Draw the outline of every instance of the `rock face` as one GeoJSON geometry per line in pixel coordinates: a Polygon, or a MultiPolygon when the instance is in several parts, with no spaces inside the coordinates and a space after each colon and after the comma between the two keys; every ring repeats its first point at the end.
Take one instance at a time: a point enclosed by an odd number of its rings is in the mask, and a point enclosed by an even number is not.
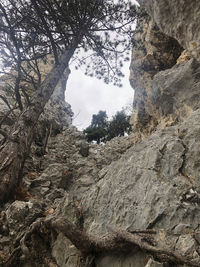
{"type": "MultiPolygon", "coordinates": [[[[44,113],[40,116],[40,120],[38,124],[38,129],[37,131],[39,135],[45,135],[46,128],[50,127],[52,133],[58,132],[65,126],[71,125],[73,113],[69,104],[65,100],[65,94],[66,84],[71,70],[67,69],[56,87],[52,96],[45,107],[44,113]]],[[[19,109],[16,108],[16,104],[14,94],[14,85],[15,79],[11,76],[5,75],[0,77],[1,78],[0,85],[0,120],[3,119],[3,126],[6,127],[12,125],[19,113],[19,109]]],[[[50,56],[47,57],[47,61],[45,64],[42,60],[39,64],[39,68],[41,73],[41,79],[43,80],[51,69],[53,65],[52,64],[52,60],[50,56]]],[[[26,83],[24,86],[28,93],[30,98],[33,93],[34,89],[30,87],[28,87],[26,83]]],[[[26,106],[26,99],[23,94],[21,95],[24,106],[26,106]]]]}
{"type": "Polygon", "coordinates": [[[159,123],[159,121],[163,115],[158,112],[150,98],[152,81],[154,77],[158,72],[171,68],[175,64],[183,49],[177,41],[161,32],[158,27],[144,10],[139,10],[138,24],[133,37],[133,42],[132,59],[130,67],[130,82],[135,91],[134,102],[134,107],[135,111],[132,117],[133,132],[135,133],[134,138],[139,140],[153,132],[159,123]]]}
{"type": "MultiPolygon", "coordinates": [[[[173,2],[172,1],[140,0],[141,5],[146,8],[147,13],[141,10],[134,39],[134,44],[132,56],[130,81],[136,92],[134,103],[136,111],[132,119],[133,129],[133,134],[127,137],[115,138],[104,145],[89,144],[85,141],[84,136],[73,127],[68,125],[69,121],[57,115],[61,112],[55,114],[56,127],[54,133],[49,136],[45,151],[40,152],[40,140],[36,141],[26,165],[23,185],[16,196],[16,200],[2,208],[0,219],[0,262],[15,249],[21,236],[30,229],[28,228],[37,218],[54,216],[66,218],[85,233],[93,236],[100,237],[120,229],[133,233],[138,229],[145,231],[154,230],[154,241],[148,240],[153,247],[157,244],[162,251],[168,247],[179,255],[200,262],[200,229],[199,225],[200,207],[200,98],[200,64],[198,54],[198,47],[193,50],[189,48],[192,41],[198,42],[200,20],[198,14],[200,7],[200,3],[196,1],[189,3],[185,0],[173,2]]],[[[61,233],[49,232],[42,228],[41,236],[45,237],[42,243],[40,236],[35,240],[29,236],[27,240],[33,260],[19,256],[16,265],[26,267],[43,266],[40,254],[43,248],[36,244],[48,244],[48,257],[53,260],[45,266],[84,267],[81,254],[66,236],[61,233]]],[[[184,267],[191,265],[181,265],[179,261],[170,262],[167,258],[159,259],[149,252],[142,251],[137,248],[127,252],[119,251],[115,253],[99,252],[93,256],[89,266],[102,267],[184,267]]],[[[54,98],[58,100],[63,93],[62,89],[54,98]]],[[[50,109],[56,104],[49,104],[50,109]]]]}
{"type": "Polygon", "coordinates": [[[198,170],[194,168],[199,160],[196,153],[196,146],[200,141],[199,137],[200,127],[198,122],[200,118],[200,112],[196,111],[182,124],[159,131],[154,134],[140,143],[128,149],[126,153],[116,162],[111,163],[108,171],[104,177],[90,189],[89,196],[81,198],[85,213],[89,216],[85,216],[85,225],[89,232],[103,234],[108,232],[112,229],[120,227],[132,231],[135,229],[148,229],[155,228],[168,230],[171,232],[181,223],[188,224],[193,229],[198,229],[198,219],[200,212],[200,208],[198,204],[199,194],[199,177],[198,170]]]}
{"type": "Polygon", "coordinates": [[[175,1],[169,0],[165,1],[153,0],[138,0],[142,7],[145,7],[147,11],[161,30],[165,34],[174,38],[179,42],[181,46],[190,51],[195,58],[200,59],[200,37],[199,33],[200,29],[199,20],[200,12],[200,8],[198,0],[190,1],[175,1]]]}
{"type": "Polygon", "coordinates": [[[52,96],[49,101],[45,107],[45,110],[41,120],[45,120],[50,122],[52,124],[52,128],[55,130],[60,128],[61,130],[63,126],[68,126],[72,124],[72,119],[73,113],[71,109],[71,106],[66,102],[65,101],[65,95],[66,85],[69,74],[70,76],[70,71],[71,70],[67,69],[64,74],[63,77],[58,84],[52,96]]]}
{"type": "Polygon", "coordinates": [[[172,68],[168,70],[160,72],[155,76],[152,82],[151,86],[151,90],[149,94],[149,98],[154,108],[161,117],[169,116],[173,117],[173,120],[182,121],[190,115],[191,113],[199,108],[199,88],[200,82],[197,77],[200,69],[200,65],[198,61],[194,59],[191,59],[187,62],[181,63],[176,65],[172,68]]]}

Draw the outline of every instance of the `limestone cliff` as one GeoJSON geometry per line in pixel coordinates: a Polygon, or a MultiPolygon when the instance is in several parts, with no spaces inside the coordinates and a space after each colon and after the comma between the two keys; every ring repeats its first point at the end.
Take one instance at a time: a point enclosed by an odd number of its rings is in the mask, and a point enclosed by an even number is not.
{"type": "Polygon", "coordinates": [[[198,60],[200,56],[199,44],[200,46],[199,25],[199,19],[200,9],[199,5],[198,0],[188,1],[174,1],[168,0],[164,2],[159,0],[138,0],[142,7],[145,8],[154,21],[158,26],[163,33],[174,38],[178,41],[181,46],[190,51],[193,56],[198,60]]]}
{"type": "Polygon", "coordinates": [[[0,222],[0,260],[5,262],[2,266],[20,266],[24,267],[43,266],[75,267],[79,266],[112,267],[163,267],[200,266],[200,229],[199,225],[200,207],[200,171],[200,76],[199,47],[200,3],[196,1],[183,1],[140,0],[141,8],[138,20],[138,25],[133,38],[133,47],[130,80],[135,92],[134,106],[135,110],[132,120],[133,132],[129,137],[115,138],[103,146],[97,145],[89,145],[85,140],[83,135],[70,125],[60,122],[66,125],[49,136],[45,151],[39,154],[40,144],[36,142],[25,169],[24,180],[15,201],[2,208],[0,222]],[[93,236],[104,241],[102,247],[108,240],[103,236],[111,234],[118,245],[118,250],[114,251],[107,245],[107,250],[94,250],[84,263],[80,247],[73,238],[68,239],[65,231],[51,230],[44,225],[35,223],[36,219],[46,218],[47,222],[54,216],[61,217],[73,223],[80,231],[80,236],[93,236]],[[123,247],[123,234],[129,235],[123,247]],[[9,262],[5,263],[9,254],[9,262]]]}
{"type": "MultiPolygon", "coordinates": [[[[174,111],[167,111],[161,108],[160,107],[160,100],[158,95],[153,93],[151,88],[153,79],[156,74],[175,65],[177,59],[180,55],[183,49],[177,41],[161,32],[156,24],[146,12],[142,8],[138,13],[138,21],[136,29],[133,36],[133,42],[132,59],[130,67],[130,82],[135,91],[134,106],[134,112],[131,121],[133,128],[134,139],[137,141],[150,134],[157,129],[173,123],[175,120],[175,116],[169,119],[173,112],[174,111]],[[157,95],[157,100],[153,99],[154,95],[157,95]]],[[[167,91],[163,97],[168,102],[167,91]]]]}

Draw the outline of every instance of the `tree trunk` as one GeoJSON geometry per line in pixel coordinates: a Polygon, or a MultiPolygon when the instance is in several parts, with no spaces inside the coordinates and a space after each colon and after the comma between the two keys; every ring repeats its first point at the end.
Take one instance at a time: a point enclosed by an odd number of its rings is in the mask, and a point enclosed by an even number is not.
{"type": "Polygon", "coordinates": [[[7,137],[6,141],[0,148],[0,204],[1,204],[14,196],[14,193],[18,184],[19,184],[25,160],[29,152],[33,137],[34,128],[40,116],[44,109],[45,104],[47,103],[53,93],[56,86],[65,70],[68,66],[69,62],[73,55],[78,43],[78,40],[72,47],[65,51],[61,58],[59,62],[50,72],[37,91],[34,95],[31,101],[31,105],[26,108],[21,114],[18,119],[15,123],[7,137]]]}

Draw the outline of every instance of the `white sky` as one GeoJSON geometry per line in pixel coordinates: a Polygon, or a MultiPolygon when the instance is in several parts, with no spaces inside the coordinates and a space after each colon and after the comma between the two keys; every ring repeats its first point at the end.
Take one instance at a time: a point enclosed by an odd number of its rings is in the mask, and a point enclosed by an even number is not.
{"type": "Polygon", "coordinates": [[[106,111],[108,116],[110,117],[127,105],[133,102],[134,91],[131,87],[129,83],[129,65],[131,64],[126,62],[123,73],[125,74],[125,78],[123,80],[123,87],[119,88],[110,84],[106,84],[102,81],[94,77],[89,77],[84,75],[84,71],[76,70],[71,67],[71,73],[68,80],[67,84],[66,93],[66,101],[71,104],[74,115],[73,125],[74,125],[81,130],[87,127],[91,123],[92,115],[97,114],[99,110],[106,111]]]}
{"type": "MultiPolygon", "coordinates": [[[[70,67],[71,71],[67,84],[66,93],[66,101],[71,104],[74,115],[73,123],[77,128],[81,130],[86,128],[91,123],[92,115],[97,114],[99,110],[106,111],[108,116],[111,117],[118,111],[124,107],[133,103],[134,91],[131,87],[129,83],[129,68],[130,62],[124,62],[123,72],[125,76],[123,80],[122,79],[123,87],[119,88],[110,84],[106,84],[102,81],[94,77],[92,78],[84,75],[84,71],[79,70],[75,70],[72,66],[70,67]]],[[[138,5],[137,0],[132,0],[132,3],[138,5]]]]}
{"type": "MultiPolygon", "coordinates": [[[[125,76],[122,81],[123,87],[121,88],[114,86],[111,84],[106,84],[101,80],[94,77],[92,78],[84,75],[84,71],[79,70],[75,70],[73,66],[70,67],[71,73],[68,80],[67,85],[65,96],[66,96],[66,101],[71,104],[74,115],[73,123],[77,128],[81,130],[87,127],[91,123],[92,115],[97,113],[101,110],[106,111],[110,119],[115,113],[133,102],[134,91],[131,87],[129,83],[129,68],[130,62],[124,62],[123,72],[125,76]]],[[[137,4],[136,0],[132,0],[132,2],[137,4]]]]}

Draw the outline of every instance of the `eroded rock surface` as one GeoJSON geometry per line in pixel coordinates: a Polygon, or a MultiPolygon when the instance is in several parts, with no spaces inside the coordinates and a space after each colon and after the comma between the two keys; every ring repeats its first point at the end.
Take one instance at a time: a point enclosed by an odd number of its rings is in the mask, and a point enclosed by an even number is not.
{"type": "Polygon", "coordinates": [[[200,112],[196,111],[182,124],[157,132],[139,144],[132,147],[116,162],[111,163],[108,171],[104,178],[102,179],[91,188],[89,195],[82,198],[82,204],[86,213],[85,220],[86,227],[89,232],[100,233],[102,234],[110,231],[111,228],[123,227],[123,229],[131,230],[140,228],[144,229],[157,228],[162,228],[171,231],[181,223],[188,224],[191,229],[198,229],[198,220],[200,209],[198,202],[199,196],[199,175],[198,168],[193,167],[199,160],[196,147],[198,146],[200,129],[199,123],[200,117],[200,112]]]}
{"type": "Polygon", "coordinates": [[[161,30],[165,34],[174,38],[179,42],[181,46],[190,51],[195,58],[200,59],[200,34],[199,36],[200,26],[199,22],[200,14],[200,8],[198,0],[190,1],[182,0],[184,1],[177,1],[169,0],[165,1],[155,0],[138,0],[142,7],[145,7],[147,11],[151,16],[161,30]]]}
{"type": "MultiPolygon", "coordinates": [[[[138,27],[135,34],[131,71],[131,83],[136,90],[134,103],[136,110],[133,119],[133,134],[127,137],[115,138],[104,145],[88,144],[84,138],[83,134],[70,124],[70,109],[67,110],[67,117],[63,118],[63,91],[56,95],[57,107],[53,101],[49,106],[50,110],[54,105],[57,110],[55,114],[51,113],[50,119],[53,131],[46,136],[48,125],[41,123],[46,130],[39,128],[39,136],[35,141],[31,154],[26,163],[23,182],[13,203],[7,203],[1,211],[0,222],[0,261],[7,257],[16,247],[24,233],[30,230],[29,226],[39,218],[63,217],[73,223],[85,233],[100,238],[119,229],[134,233],[136,229],[145,230],[155,230],[154,241],[161,250],[169,249],[179,255],[200,262],[200,231],[199,227],[200,205],[200,94],[200,66],[198,54],[198,46],[193,50],[193,41],[199,42],[199,2],[177,1],[139,0],[151,17],[141,10],[138,27]]],[[[62,234],[42,228],[41,234],[26,238],[32,257],[30,259],[21,255],[17,258],[16,266],[30,267],[35,266],[44,266],[42,259],[45,255],[48,260],[45,266],[77,267],[83,266],[82,255],[71,242],[62,234]],[[43,253],[48,246],[48,255],[43,253]]],[[[90,266],[101,267],[171,267],[191,266],[156,258],[154,253],[141,251],[136,247],[130,251],[113,253],[99,252],[91,258],[90,266]]]]}
{"type": "Polygon", "coordinates": [[[135,91],[134,100],[134,113],[131,119],[131,123],[133,126],[134,139],[140,140],[153,132],[158,124],[162,114],[158,114],[157,110],[152,102],[150,98],[152,81],[155,75],[159,72],[170,68],[177,63],[176,61],[179,57],[183,49],[177,41],[160,31],[156,24],[144,10],[139,10],[138,24],[133,36],[133,41],[132,58],[130,68],[130,83],[135,91]]]}

